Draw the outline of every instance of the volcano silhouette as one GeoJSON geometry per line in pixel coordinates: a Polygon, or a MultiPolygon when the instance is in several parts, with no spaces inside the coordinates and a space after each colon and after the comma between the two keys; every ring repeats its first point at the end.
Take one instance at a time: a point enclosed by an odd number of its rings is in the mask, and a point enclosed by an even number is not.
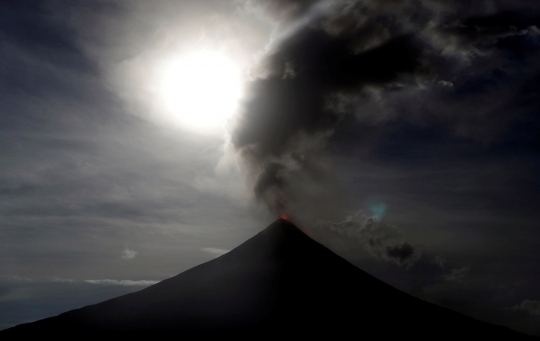
{"type": "Polygon", "coordinates": [[[418,339],[478,337],[517,339],[537,339],[497,326],[481,322],[406,294],[367,274],[313,240],[289,222],[280,219],[252,238],[228,253],[140,291],[32,323],[20,325],[0,332],[0,336],[37,336],[50,335],[76,337],[98,334],[106,338],[117,333],[137,335],[148,333],[154,336],[162,334],[177,337],[195,334],[202,336],[213,334],[223,335],[233,333],[259,339],[271,336],[307,336],[347,338],[375,337],[385,339],[409,336],[418,339]]]}

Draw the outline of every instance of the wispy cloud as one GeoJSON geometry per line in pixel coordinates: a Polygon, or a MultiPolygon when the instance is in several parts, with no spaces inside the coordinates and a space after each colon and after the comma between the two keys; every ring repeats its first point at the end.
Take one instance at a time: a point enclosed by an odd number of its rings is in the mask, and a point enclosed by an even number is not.
{"type": "Polygon", "coordinates": [[[54,277],[53,282],[66,283],[73,283],[77,281],[73,279],[59,278],[55,278],[54,277]]]}
{"type": "Polygon", "coordinates": [[[214,257],[218,257],[223,255],[230,251],[231,250],[227,250],[218,248],[207,247],[209,248],[205,248],[201,249],[202,251],[207,252],[213,255],[214,257]]]}
{"type": "Polygon", "coordinates": [[[464,278],[471,269],[470,265],[462,268],[455,268],[451,270],[450,274],[444,276],[445,281],[464,282],[464,278]]]}
{"type": "Polygon", "coordinates": [[[2,276],[3,278],[14,281],[19,282],[33,282],[34,280],[34,279],[26,277],[16,276],[2,276]]]}
{"type": "Polygon", "coordinates": [[[138,252],[133,250],[131,250],[126,247],[123,251],[122,254],[122,258],[126,260],[130,260],[135,258],[138,252]]]}
{"type": "Polygon", "coordinates": [[[84,280],[84,282],[92,284],[103,285],[111,285],[132,286],[149,286],[157,283],[160,281],[148,280],[125,280],[103,279],[97,279],[95,280],[84,280]]]}
{"type": "Polygon", "coordinates": [[[155,280],[127,280],[105,279],[97,279],[79,280],[67,278],[50,278],[40,279],[30,278],[15,276],[2,276],[2,277],[13,280],[17,282],[23,282],[46,283],[50,282],[59,283],[71,283],[75,284],[80,283],[86,283],[100,285],[109,285],[132,286],[147,286],[155,284],[159,282],[155,280]]]}
{"type": "Polygon", "coordinates": [[[540,316],[540,301],[530,300],[524,300],[520,304],[513,307],[511,309],[515,310],[526,311],[531,315],[540,316]]]}
{"type": "Polygon", "coordinates": [[[409,243],[404,241],[400,230],[396,227],[379,220],[384,215],[386,208],[382,205],[377,205],[372,208],[373,216],[366,215],[363,211],[357,211],[353,214],[348,216],[345,220],[336,223],[330,222],[319,222],[318,229],[326,229],[357,240],[362,248],[377,258],[394,262],[401,265],[410,265],[416,262],[420,256],[420,252],[409,243]]]}

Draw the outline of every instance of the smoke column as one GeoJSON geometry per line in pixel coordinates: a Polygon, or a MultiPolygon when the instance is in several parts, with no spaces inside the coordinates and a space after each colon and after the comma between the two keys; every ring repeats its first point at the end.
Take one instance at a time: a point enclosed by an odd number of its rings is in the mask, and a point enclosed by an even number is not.
{"type": "MultiPolygon", "coordinates": [[[[263,60],[253,68],[254,72],[247,98],[243,104],[242,112],[231,133],[232,143],[249,167],[255,196],[267,204],[270,209],[277,214],[290,214],[289,205],[292,198],[299,198],[304,189],[292,185],[293,175],[314,181],[324,176],[324,168],[320,164],[318,158],[326,139],[332,135],[343,114],[339,109],[341,97],[361,93],[368,85],[386,86],[396,82],[406,82],[413,77],[420,75],[420,49],[414,37],[403,32],[397,32],[386,38],[380,37],[375,32],[370,39],[376,38],[380,40],[373,48],[365,49],[357,34],[365,30],[338,32],[330,19],[339,15],[339,11],[345,2],[335,2],[323,1],[306,8],[304,12],[285,29],[283,34],[277,34],[263,60]]],[[[357,22],[358,18],[345,18],[345,20],[357,22]]]]}
{"type": "MultiPolygon", "coordinates": [[[[443,2],[435,0],[413,1],[391,1],[350,0],[346,1],[265,0],[257,2],[258,6],[278,23],[274,37],[268,46],[263,58],[252,67],[248,94],[241,106],[240,113],[229,129],[232,144],[248,168],[249,182],[257,199],[265,203],[272,212],[298,218],[299,213],[293,207],[313,193],[313,188],[324,186],[330,176],[325,147],[345,115],[353,115],[368,127],[377,127],[417,109],[417,115],[434,116],[439,120],[455,125],[460,134],[489,139],[490,124],[497,113],[489,107],[480,114],[475,112],[452,112],[419,108],[415,98],[422,96],[426,104],[444,100],[444,87],[451,87],[457,77],[486,71],[503,63],[507,57],[496,52],[498,40],[508,37],[522,35],[538,35],[538,28],[522,18],[516,17],[502,22],[492,19],[501,13],[511,11],[513,5],[507,1],[476,2],[472,1],[443,2]],[[375,101],[381,109],[378,115],[367,115],[366,104],[375,101]],[[479,123],[486,135],[474,132],[479,123]],[[402,96],[399,101],[393,100],[398,96],[402,96]],[[404,94],[413,94],[409,99],[404,94]]],[[[318,208],[308,214],[318,215],[318,208]]],[[[517,1],[516,6],[525,4],[517,1]]]]}

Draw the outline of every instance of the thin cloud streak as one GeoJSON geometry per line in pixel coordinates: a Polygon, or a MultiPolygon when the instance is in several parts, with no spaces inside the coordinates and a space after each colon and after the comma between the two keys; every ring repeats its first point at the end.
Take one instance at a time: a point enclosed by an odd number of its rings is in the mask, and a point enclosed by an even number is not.
{"type": "Polygon", "coordinates": [[[203,248],[200,250],[209,253],[215,257],[217,257],[216,258],[225,254],[229,252],[231,250],[219,249],[221,248],[206,247],[208,248],[203,248]]]}
{"type": "Polygon", "coordinates": [[[96,280],[84,280],[83,282],[91,284],[102,285],[110,285],[131,286],[148,286],[153,285],[159,283],[159,281],[147,280],[124,280],[104,279],[100,279],[96,280]]]}
{"type": "Polygon", "coordinates": [[[76,284],[85,283],[99,285],[109,285],[132,286],[148,286],[153,285],[160,282],[155,280],[128,280],[106,279],[95,279],[81,280],[66,278],[25,278],[17,276],[2,276],[6,279],[16,282],[22,282],[39,284],[42,283],[61,283],[76,284]]]}

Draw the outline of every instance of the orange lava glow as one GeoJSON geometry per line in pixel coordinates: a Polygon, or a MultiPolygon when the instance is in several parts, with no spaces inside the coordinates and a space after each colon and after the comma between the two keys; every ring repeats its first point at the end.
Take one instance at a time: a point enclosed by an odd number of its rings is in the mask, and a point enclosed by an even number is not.
{"type": "Polygon", "coordinates": [[[281,219],[289,221],[287,220],[289,220],[287,216],[283,214],[278,217],[281,219]]]}

